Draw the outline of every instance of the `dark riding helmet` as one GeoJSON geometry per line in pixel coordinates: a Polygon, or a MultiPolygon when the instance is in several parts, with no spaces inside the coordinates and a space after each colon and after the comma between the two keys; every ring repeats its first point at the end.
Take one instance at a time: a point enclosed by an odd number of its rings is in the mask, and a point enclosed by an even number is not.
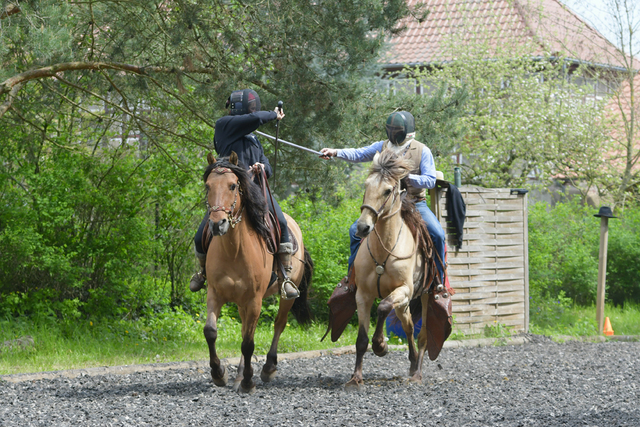
{"type": "Polygon", "coordinates": [[[230,111],[230,115],[236,115],[247,114],[261,110],[261,104],[259,96],[254,90],[250,89],[233,91],[226,102],[226,106],[230,111]]]}
{"type": "Polygon", "coordinates": [[[386,124],[386,130],[388,138],[394,145],[400,145],[406,138],[408,134],[415,132],[415,120],[412,114],[406,111],[399,111],[391,114],[388,118],[386,124]]]}

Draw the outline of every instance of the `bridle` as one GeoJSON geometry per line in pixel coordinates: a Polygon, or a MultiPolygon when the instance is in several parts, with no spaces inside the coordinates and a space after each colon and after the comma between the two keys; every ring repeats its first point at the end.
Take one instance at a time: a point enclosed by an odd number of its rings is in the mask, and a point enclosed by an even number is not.
{"type": "Polygon", "coordinates": [[[389,257],[393,255],[396,259],[401,260],[407,259],[415,255],[419,246],[417,239],[412,253],[406,256],[398,256],[393,253],[399,241],[404,226],[404,222],[403,220],[394,245],[390,250],[386,248],[375,226],[378,220],[391,217],[397,214],[402,209],[402,202],[397,210],[382,217],[379,217],[392,195],[394,196],[390,206],[393,206],[398,195],[402,195],[400,188],[400,180],[398,183],[387,197],[380,208],[377,210],[372,206],[363,203],[361,206],[361,213],[365,208],[371,210],[375,214],[375,218],[373,230],[380,244],[387,254],[384,262],[380,263],[378,262],[371,251],[369,244],[370,239],[366,239],[367,247],[372,260],[376,266],[375,271],[377,275],[377,288],[379,297],[382,298],[380,290],[380,280],[385,271],[385,267],[389,257]]]}
{"type": "MultiPolygon", "coordinates": [[[[379,209],[376,210],[373,206],[363,203],[360,208],[361,212],[365,209],[371,210],[375,215],[375,219],[374,224],[380,219],[388,218],[396,214],[400,211],[402,205],[394,212],[384,216],[380,218],[380,215],[384,210],[387,203],[393,194],[393,199],[391,203],[391,207],[395,202],[397,196],[401,194],[400,187],[400,180],[397,184],[391,193],[387,197],[379,209]]],[[[364,202],[364,195],[363,200],[364,202]]]]}
{"type": "MultiPolygon", "coordinates": [[[[244,207],[235,215],[234,214],[238,200],[238,195],[242,196],[243,193],[239,179],[236,182],[236,188],[234,194],[234,199],[230,207],[220,206],[215,205],[210,207],[208,200],[206,202],[206,207],[207,205],[209,215],[212,213],[222,211],[226,213],[231,227],[234,228],[242,219],[242,214],[244,207]]],[[[219,174],[234,173],[230,168],[219,166],[210,171],[213,173],[219,174]]]]}

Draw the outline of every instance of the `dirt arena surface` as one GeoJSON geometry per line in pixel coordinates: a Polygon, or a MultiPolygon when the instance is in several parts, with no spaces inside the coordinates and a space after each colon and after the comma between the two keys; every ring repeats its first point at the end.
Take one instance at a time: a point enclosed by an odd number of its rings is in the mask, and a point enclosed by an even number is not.
{"type": "Polygon", "coordinates": [[[41,375],[42,379],[26,376],[5,376],[0,382],[0,426],[308,426],[640,426],[640,342],[569,342],[558,344],[545,337],[528,335],[517,345],[502,345],[444,348],[436,362],[425,360],[423,384],[406,384],[409,365],[406,351],[393,351],[381,359],[369,352],[365,355],[364,370],[365,389],[349,394],[343,387],[351,376],[355,363],[355,354],[328,355],[317,352],[315,357],[282,358],[278,364],[279,373],[275,380],[265,384],[258,377],[263,362],[254,363],[257,391],[250,395],[238,394],[230,387],[236,371],[230,370],[230,384],[222,388],[214,386],[204,361],[125,370],[117,374],[110,368],[103,374],[96,370],[71,374],[41,375]]]}

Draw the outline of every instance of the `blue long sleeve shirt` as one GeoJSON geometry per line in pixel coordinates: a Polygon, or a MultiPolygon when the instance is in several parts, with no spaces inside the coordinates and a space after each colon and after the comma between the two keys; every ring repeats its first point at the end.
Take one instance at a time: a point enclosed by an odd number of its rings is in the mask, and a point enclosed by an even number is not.
{"type": "MultiPolygon", "coordinates": [[[[429,148],[424,146],[422,151],[422,155],[420,165],[420,174],[409,174],[408,179],[410,185],[416,188],[434,188],[436,183],[436,171],[433,156],[429,148]]],[[[341,149],[337,149],[337,157],[347,161],[356,163],[372,161],[376,153],[382,151],[385,141],[378,141],[366,147],[341,149]]]]}

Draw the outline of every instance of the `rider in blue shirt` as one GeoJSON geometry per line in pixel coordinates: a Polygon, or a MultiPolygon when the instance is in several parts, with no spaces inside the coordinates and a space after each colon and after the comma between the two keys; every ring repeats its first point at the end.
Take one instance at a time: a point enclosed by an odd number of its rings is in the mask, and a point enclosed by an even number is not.
{"type": "MultiPolygon", "coordinates": [[[[405,158],[412,159],[412,163],[417,166],[408,176],[407,197],[415,202],[416,208],[423,218],[440,259],[436,264],[442,283],[444,283],[444,271],[445,233],[440,223],[427,205],[424,194],[424,189],[434,188],[436,183],[436,171],[433,156],[429,148],[415,139],[415,124],[413,116],[405,111],[391,113],[388,119],[386,127],[388,139],[376,142],[366,147],[341,149],[325,148],[321,149],[325,159],[336,157],[352,162],[365,162],[372,161],[376,153],[386,148],[393,150],[405,158]],[[415,157],[419,152],[419,160],[415,157]]],[[[351,254],[348,261],[349,271],[355,259],[361,240],[356,234],[357,230],[356,221],[351,226],[349,230],[351,254]]]]}

